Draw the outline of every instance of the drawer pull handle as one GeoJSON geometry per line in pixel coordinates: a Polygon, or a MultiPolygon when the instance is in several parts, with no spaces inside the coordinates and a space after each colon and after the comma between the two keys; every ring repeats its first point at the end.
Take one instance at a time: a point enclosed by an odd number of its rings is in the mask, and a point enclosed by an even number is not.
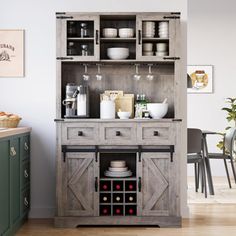
{"type": "Polygon", "coordinates": [[[121,136],[121,132],[120,131],[116,131],[116,136],[121,136]]]}
{"type": "Polygon", "coordinates": [[[24,146],[25,151],[28,151],[29,148],[27,142],[26,143],[25,141],[24,146]]]}
{"type": "Polygon", "coordinates": [[[27,170],[24,170],[24,177],[27,178],[29,177],[27,170]]]}
{"type": "Polygon", "coordinates": [[[141,177],[139,177],[138,184],[138,191],[141,192],[142,185],[141,181],[141,177]]]}
{"type": "Polygon", "coordinates": [[[154,136],[158,136],[159,135],[158,131],[154,131],[153,134],[154,136]]]}
{"type": "Polygon", "coordinates": [[[82,131],[78,131],[78,136],[83,136],[83,132],[82,131]]]}
{"type": "Polygon", "coordinates": [[[10,150],[10,154],[13,158],[16,154],[16,152],[14,147],[11,147],[10,150]]]}
{"type": "Polygon", "coordinates": [[[24,204],[27,208],[29,204],[29,203],[27,199],[27,197],[25,197],[24,200],[24,204]]]}

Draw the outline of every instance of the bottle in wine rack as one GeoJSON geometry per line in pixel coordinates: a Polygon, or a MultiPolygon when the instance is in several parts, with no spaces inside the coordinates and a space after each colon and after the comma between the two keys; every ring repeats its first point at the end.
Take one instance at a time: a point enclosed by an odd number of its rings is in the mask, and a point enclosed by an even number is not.
{"type": "Polygon", "coordinates": [[[125,202],[128,203],[136,203],[136,193],[126,193],[125,198],[125,202]]]}
{"type": "Polygon", "coordinates": [[[100,215],[105,215],[103,216],[107,215],[110,215],[111,213],[111,207],[108,205],[100,205],[100,215]]]}
{"type": "Polygon", "coordinates": [[[126,215],[136,215],[136,209],[137,211],[136,206],[137,205],[130,205],[132,206],[126,205],[125,214],[126,215]]]}
{"type": "Polygon", "coordinates": [[[100,203],[110,203],[111,201],[111,194],[109,193],[100,193],[100,203]]]}
{"type": "Polygon", "coordinates": [[[123,206],[121,205],[117,206],[116,204],[114,207],[113,205],[113,215],[123,215],[123,206]]]}
{"type": "Polygon", "coordinates": [[[100,191],[110,191],[111,189],[111,183],[108,181],[100,181],[100,191]]]}
{"type": "Polygon", "coordinates": [[[126,183],[125,187],[126,191],[136,191],[136,181],[126,181],[126,183]]]}
{"type": "Polygon", "coordinates": [[[113,203],[123,203],[123,194],[121,193],[114,193],[113,196],[113,203]]]}
{"type": "Polygon", "coordinates": [[[113,184],[113,191],[123,191],[123,182],[121,181],[114,181],[113,184]]]}

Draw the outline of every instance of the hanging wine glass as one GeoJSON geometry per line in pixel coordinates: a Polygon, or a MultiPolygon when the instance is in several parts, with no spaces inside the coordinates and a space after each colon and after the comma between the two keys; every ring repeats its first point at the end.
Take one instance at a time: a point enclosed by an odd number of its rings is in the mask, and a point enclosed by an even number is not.
{"type": "Polygon", "coordinates": [[[84,70],[83,79],[84,81],[88,81],[90,77],[88,73],[88,65],[86,64],[84,64],[85,72],[84,70]]]}
{"type": "Polygon", "coordinates": [[[146,79],[149,81],[152,81],[154,77],[154,75],[152,73],[152,67],[153,65],[152,64],[148,64],[148,67],[149,71],[147,77],[146,75],[146,79]]]}
{"type": "Polygon", "coordinates": [[[101,65],[99,64],[97,64],[97,67],[98,71],[97,69],[96,79],[99,81],[103,80],[102,79],[101,69],[101,65]]]}
{"type": "Polygon", "coordinates": [[[141,75],[139,73],[139,64],[135,64],[135,75],[134,73],[133,78],[135,81],[139,81],[141,79],[141,75]]]}

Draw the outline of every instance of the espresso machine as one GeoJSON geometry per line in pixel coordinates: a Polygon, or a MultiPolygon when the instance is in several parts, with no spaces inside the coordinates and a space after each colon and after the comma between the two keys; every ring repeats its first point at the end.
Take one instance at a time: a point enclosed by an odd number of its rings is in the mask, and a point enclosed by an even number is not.
{"type": "Polygon", "coordinates": [[[74,118],[85,117],[89,117],[89,90],[88,86],[78,85],[80,86],[73,84],[75,83],[68,83],[66,86],[66,97],[63,101],[62,103],[65,107],[65,113],[64,117],[67,118],[74,118]]]}

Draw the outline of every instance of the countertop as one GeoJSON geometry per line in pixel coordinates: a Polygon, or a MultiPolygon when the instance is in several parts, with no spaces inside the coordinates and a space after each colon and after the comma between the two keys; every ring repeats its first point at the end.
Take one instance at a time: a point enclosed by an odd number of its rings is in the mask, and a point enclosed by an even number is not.
{"type": "Polygon", "coordinates": [[[0,128],[0,138],[3,138],[9,136],[20,134],[24,133],[31,132],[32,128],[31,130],[31,127],[18,127],[16,128],[5,128],[7,129],[3,128],[5,129],[0,128]]]}

